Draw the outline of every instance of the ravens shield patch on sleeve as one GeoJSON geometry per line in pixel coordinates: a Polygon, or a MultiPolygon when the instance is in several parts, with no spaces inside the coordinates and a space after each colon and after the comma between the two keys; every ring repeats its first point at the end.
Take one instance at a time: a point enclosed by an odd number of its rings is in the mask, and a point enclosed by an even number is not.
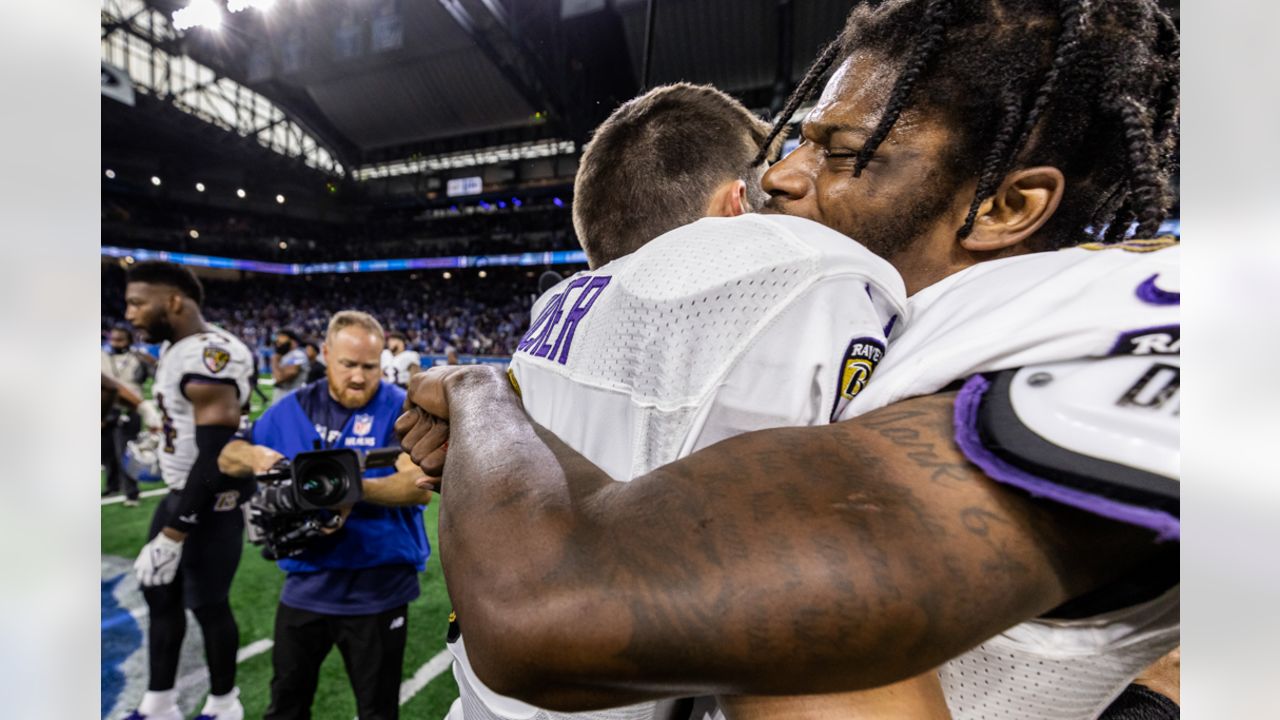
{"type": "Polygon", "coordinates": [[[226,367],[230,359],[230,352],[218,346],[210,345],[204,348],[203,353],[203,363],[208,370],[213,373],[218,373],[226,367]]]}
{"type": "Polygon", "coordinates": [[[860,337],[852,340],[844,354],[841,364],[839,383],[830,420],[834,422],[849,402],[860,393],[869,381],[876,367],[883,357],[885,350],[883,342],[873,337],[860,337]]]}

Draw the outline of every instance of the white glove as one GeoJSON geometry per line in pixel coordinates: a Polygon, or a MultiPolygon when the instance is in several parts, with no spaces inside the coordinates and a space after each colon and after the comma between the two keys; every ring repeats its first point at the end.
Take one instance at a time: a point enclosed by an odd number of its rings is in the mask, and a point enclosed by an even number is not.
{"type": "Polygon", "coordinates": [[[148,587],[170,584],[174,579],[181,559],[183,543],[169,538],[162,532],[143,547],[134,564],[135,573],[141,585],[148,587]]]}
{"type": "Polygon", "coordinates": [[[137,413],[141,420],[143,427],[150,430],[157,430],[163,427],[163,418],[158,408],[157,403],[153,400],[146,400],[139,404],[137,408],[137,413]]]}

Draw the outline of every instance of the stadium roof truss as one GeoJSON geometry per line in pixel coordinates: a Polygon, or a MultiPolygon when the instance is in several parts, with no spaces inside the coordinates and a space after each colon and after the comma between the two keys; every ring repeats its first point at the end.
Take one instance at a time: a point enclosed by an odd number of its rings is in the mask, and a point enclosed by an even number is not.
{"type": "Polygon", "coordinates": [[[102,6],[102,59],[128,73],[136,91],[153,97],[230,133],[256,140],[258,144],[283,156],[302,161],[306,166],[334,176],[344,176],[345,169],[332,152],[267,98],[181,53],[181,37],[164,13],[150,7],[142,0],[104,0],[102,6]]]}
{"type": "Polygon", "coordinates": [[[568,140],[551,139],[526,143],[505,145],[455,153],[412,158],[368,165],[356,168],[352,173],[353,179],[360,181],[437,171],[490,165],[513,161],[574,154],[576,150],[575,142],[568,140]]]}

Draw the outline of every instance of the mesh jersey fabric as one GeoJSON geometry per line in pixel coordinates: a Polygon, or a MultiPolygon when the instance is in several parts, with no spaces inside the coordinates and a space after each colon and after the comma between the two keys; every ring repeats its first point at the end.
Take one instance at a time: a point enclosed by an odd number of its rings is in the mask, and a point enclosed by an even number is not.
{"type": "MultiPolygon", "coordinates": [[[[760,428],[828,422],[840,387],[842,361],[854,337],[889,342],[884,329],[899,326],[906,298],[900,275],[886,262],[848,238],[815,223],[791,217],[751,215],[734,218],[707,218],[667,233],[632,254],[591,272],[568,278],[542,296],[533,308],[534,323],[510,364],[530,416],[619,480],[627,480],[729,435],[760,428]],[[571,334],[547,329],[573,312],[575,292],[586,293],[589,277],[610,279],[571,334]],[[534,354],[541,346],[549,350],[542,358],[534,354]]],[[[599,720],[656,720],[669,714],[672,703],[646,703],[584,714],[554,713],[493,693],[474,675],[465,656],[466,618],[459,618],[464,636],[450,645],[461,695],[459,707],[467,720],[560,720],[588,718],[599,720]]]]}

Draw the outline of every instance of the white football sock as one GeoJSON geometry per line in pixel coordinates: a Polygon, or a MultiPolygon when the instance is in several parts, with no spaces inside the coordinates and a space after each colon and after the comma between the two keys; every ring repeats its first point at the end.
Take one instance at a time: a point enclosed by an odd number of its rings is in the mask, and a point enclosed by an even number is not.
{"type": "Polygon", "coordinates": [[[146,691],[138,707],[138,711],[145,715],[157,715],[163,712],[176,711],[177,705],[178,693],[176,689],[161,691],[146,691]]]}

